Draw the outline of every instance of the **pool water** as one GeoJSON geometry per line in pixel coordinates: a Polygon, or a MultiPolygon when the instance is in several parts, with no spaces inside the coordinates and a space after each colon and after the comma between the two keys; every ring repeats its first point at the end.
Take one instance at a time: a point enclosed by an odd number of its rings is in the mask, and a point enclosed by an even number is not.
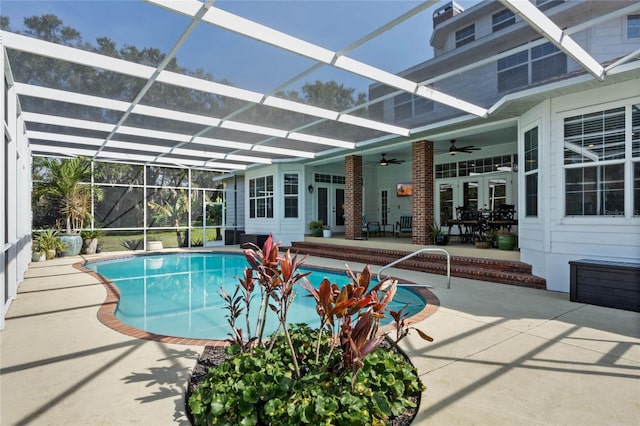
{"type": "MultiPolygon", "coordinates": [[[[223,253],[191,253],[131,257],[86,263],[85,267],[100,274],[114,283],[120,291],[120,298],[115,314],[117,319],[133,327],[161,335],[201,339],[227,339],[231,329],[225,317],[228,313],[219,292],[222,286],[228,294],[233,294],[239,277],[243,276],[244,268],[249,265],[243,255],[223,253]]],[[[288,315],[289,323],[306,323],[313,327],[319,327],[319,318],[315,310],[315,301],[302,286],[297,286],[297,293],[288,315]]],[[[410,316],[422,310],[426,303],[417,293],[405,288],[399,288],[390,307],[396,311],[409,304],[406,310],[410,316]]],[[[313,286],[318,287],[324,277],[341,286],[349,282],[347,274],[320,270],[302,268],[302,271],[313,271],[307,278],[313,286]]],[[[251,323],[254,328],[260,301],[259,289],[256,288],[250,310],[251,323]]],[[[270,320],[266,325],[266,336],[278,328],[275,316],[270,314],[270,320]]],[[[246,320],[244,311],[236,325],[245,328],[246,320]]]]}

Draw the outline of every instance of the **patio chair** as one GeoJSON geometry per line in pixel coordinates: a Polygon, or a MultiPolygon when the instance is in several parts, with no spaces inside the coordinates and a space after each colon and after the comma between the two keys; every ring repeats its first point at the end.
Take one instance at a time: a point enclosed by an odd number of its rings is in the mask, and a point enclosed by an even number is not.
{"type": "Polygon", "coordinates": [[[375,232],[379,237],[381,229],[379,221],[369,221],[366,215],[362,215],[362,234],[365,239],[369,238],[370,233],[375,232]]]}
{"type": "Polygon", "coordinates": [[[412,216],[408,215],[401,215],[399,221],[396,222],[395,231],[395,237],[399,237],[401,233],[412,233],[412,216]]]}

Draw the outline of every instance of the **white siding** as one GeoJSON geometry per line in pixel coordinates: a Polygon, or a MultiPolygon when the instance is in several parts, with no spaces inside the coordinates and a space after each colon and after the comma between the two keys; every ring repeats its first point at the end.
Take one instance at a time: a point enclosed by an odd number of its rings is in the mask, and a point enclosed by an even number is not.
{"type": "Polygon", "coordinates": [[[308,184],[305,180],[305,172],[303,166],[296,164],[280,164],[251,169],[245,174],[244,190],[245,216],[245,233],[250,234],[272,234],[275,242],[280,242],[284,245],[290,245],[292,241],[298,241],[303,240],[306,227],[305,215],[308,193],[306,189],[308,184]],[[274,181],[274,195],[273,218],[250,218],[249,209],[249,183],[250,179],[269,175],[273,175],[274,181]],[[284,218],[284,204],[283,181],[284,173],[299,173],[299,218],[284,218]]]}
{"type": "MultiPolygon", "coordinates": [[[[569,261],[586,258],[603,260],[636,261],[640,258],[640,218],[629,215],[625,217],[565,217],[564,210],[563,119],[568,116],[640,102],[640,87],[636,80],[557,98],[538,106],[521,117],[521,129],[538,119],[542,124],[540,143],[541,154],[540,209],[539,223],[521,218],[520,237],[521,260],[534,265],[534,273],[547,279],[547,289],[569,292],[569,261]],[[544,128],[550,124],[549,131],[544,128]]],[[[627,188],[632,182],[626,181],[627,188]]]]}

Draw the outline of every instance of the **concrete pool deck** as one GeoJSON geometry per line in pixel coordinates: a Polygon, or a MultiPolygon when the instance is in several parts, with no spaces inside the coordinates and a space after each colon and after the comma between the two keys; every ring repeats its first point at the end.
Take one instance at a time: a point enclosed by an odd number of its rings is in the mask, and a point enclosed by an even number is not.
{"type": "MultiPolygon", "coordinates": [[[[640,314],[631,312],[569,302],[567,294],[454,278],[448,290],[444,276],[392,269],[390,274],[415,282],[428,282],[436,286],[432,291],[440,300],[440,309],[416,325],[436,339],[432,344],[413,336],[405,339],[402,345],[416,365],[427,388],[414,425],[531,425],[535,424],[592,425],[637,425],[640,417],[640,314]]],[[[72,268],[81,257],[66,257],[31,265],[6,318],[6,327],[0,334],[0,424],[139,425],[188,424],[184,411],[184,387],[202,347],[163,343],[129,337],[104,326],[97,320],[97,312],[105,299],[106,291],[96,278],[72,268]]],[[[309,258],[306,264],[341,268],[345,263],[321,258],[309,258]]],[[[354,270],[362,269],[362,264],[350,263],[354,270]]]]}

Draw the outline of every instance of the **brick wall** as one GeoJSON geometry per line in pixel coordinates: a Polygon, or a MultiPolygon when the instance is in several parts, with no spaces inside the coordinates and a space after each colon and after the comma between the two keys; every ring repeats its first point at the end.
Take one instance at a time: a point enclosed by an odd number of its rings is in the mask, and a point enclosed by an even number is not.
{"type": "Polygon", "coordinates": [[[362,217],[363,207],[362,203],[363,187],[363,164],[361,156],[350,155],[345,157],[345,239],[354,239],[362,237],[362,217]]]}
{"type": "Polygon", "coordinates": [[[434,222],[434,166],[433,162],[434,154],[433,142],[429,141],[419,141],[412,144],[412,172],[413,188],[412,211],[413,218],[412,223],[413,228],[412,233],[412,244],[425,245],[433,243],[428,238],[428,232],[430,227],[434,222]]]}

